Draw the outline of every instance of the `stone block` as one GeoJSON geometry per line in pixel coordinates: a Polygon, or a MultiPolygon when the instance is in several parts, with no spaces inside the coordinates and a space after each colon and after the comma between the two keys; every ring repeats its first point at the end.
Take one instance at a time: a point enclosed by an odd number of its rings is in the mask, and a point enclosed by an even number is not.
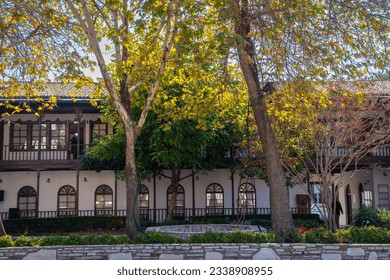
{"type": "Polygon", "coordinates": [[[23,259],[26,260],[55,260],[57,259],[57,255],[56,250],[51,250],[43,249],[34,253],[30,253],[26,255],[23,259]]]}
{"type": "Polygon", "coordinates": [[[280,260],[281,258],[277,255],[273,249],[269,248],[261,248],[259,252],[253,256],[253,260],[280,260]]]}
{"type": "Polygon", "coordinates": [[[378,258],[378,254],[375,252],[370,252],[369,257],[368,255],[368,260],[377,260],[378,258]]]}
{"type": "Polygon", "coordinates": [[[365,255],[365,251],[361,248],[348,248],[347,251],[347,255],[350,256],[354,257],[363,256],[365,255]]]}
{"type": "Polygon", "coordinates": [[[335,253],[324,253],[321,255],[321,259],[324,260],[340,260],[342,259],[341,254],[335,253]]]}
{"type": "Polygon", "coordinates": [[[221,253],[215,252],[206,252],[205,256],[205,260],[221,260],[223,259],[223,255],[221,253]]]}
{"type": "Polygon", "coordinates": [[[161,254],[159,258],[161,260],[183,260],[184,258],[184,256],[183,255],[169,254],[161,254]]]}
{"type": "Polygon", "coordinates": [[[109,260],[130,260],[134,259],[132,257],[132,253],[112,253],[114,254],[109,254],[108,257],[109,260]]]}

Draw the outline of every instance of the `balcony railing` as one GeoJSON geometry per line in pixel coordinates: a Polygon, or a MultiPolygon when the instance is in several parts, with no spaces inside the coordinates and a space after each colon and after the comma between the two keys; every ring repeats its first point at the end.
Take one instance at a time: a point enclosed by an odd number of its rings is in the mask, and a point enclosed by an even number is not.
{"type": "Polygon", "coordinates": [[[88,145],[83,145],[81,144],[76,146],[66,145],[58,149],[40,149],[36,148],[28,149],[16,149],[9,145],[3,145],[0,159],[4,161],[25,161],[48,160],[66,160],[77,159],[81,155],[85,154],[88,145]]]}
{"type": "MultiPolygon", "coordinates": [[[[76,211],[70,211],[66,213],[62,211],[49,211],[27,212],[20,211],[18,212],[0,212],[1,220],[18,219],[47,218],[75,217],[76,216],[80,217],[91,216],[126,216],[126,210],[80,210],[76,211]]],[[[187,208],[185,209],[177,209],[174,212],[174,217],[182,219],[186,221],[191,221],[196,217],[202,217],[206,216],[210,217],[227,216],[233,216],[242,217],[250,215],[266,215],[271,213],[270,208],[248,208],[244,209],[236,208],[220,208],[218,212],[210,211],[210,208],[187,208]]],[[[142,219],[151,221],[155,223],[161,223],[167,220],[167,209],[139,209],[139,214],[142,219]]],[[[298,213],[298,208],[290,208],[290,211],[294,214],[298,213]]]]}
{"type": "MultiPolygon", "coordinates": [[[[390,146],[381,146],[383,147],[378,147],[374,149],[367,154],[367,156],[374,157],[389,157],[390,155],[390,146]]],[[[351,151],[347,148],[339,148],[334,151],[335,154],[333,155],[340,157],[342,157],[348,155],[350,152],[351,151]]]]}

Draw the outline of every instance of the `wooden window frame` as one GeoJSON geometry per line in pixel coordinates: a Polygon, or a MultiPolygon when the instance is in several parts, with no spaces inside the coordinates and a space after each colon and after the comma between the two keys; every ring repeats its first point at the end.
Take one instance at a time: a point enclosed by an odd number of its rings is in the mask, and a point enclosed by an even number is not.
{"type": "Polygon", "coordinates": [[[223,214],[224,204],[224,191],[223,186],[217,183],[212,183],[207,186],[206,191],[206,213],[209,215],[221,215],[223,214]],[[222,205],[220,206],[216,206],[216,201],[218,201],[218,198],[212,198],[214,199],[209,198],[209,195],[214,195],[217,194],[222,194],[222,198],[221,199],[222,205]],[[213,201],[213,205],[208,206],[210,201],[213,201]]]}
{"type": "Polygon", "coordinates": [[[99,186],[98,186],[95,191],[95,214],[99,216],[113,215],[113,192],[112,188],[107,185],[103,184],[99,186]],[[100,208],[97,208],[98,200],[98,196],[102,196],[103,200],[100,200],[100,202],[103,202],[104,207],[100,208]],[[106,202],[108,202],[111,201],[111,205],[110,207],[106,207],[106,202]]]}
{"type": "Polygon", "coordinates": [[[34,217],[36,216],[37,204],[37,193],[35,189],[33,187],[29,186],[23,186],[18,192],[17,199],[17,203],[19,211],[19,216],[22,217],[34,217]],[[21,198],[27,198],[27,202],[21,202],[21,198]],[[27,205],[26,209],[22,209],[21,205],[27,205]],[[28,205],[33,205],[33,208],[29,208],[28,205]],[[35,201],[31,202],[31,200],[33,197],[35,201]]]}
{"type": "Polygon", "coordinates": [[[77,192],[75,188],[69,185],[64,185],[58,190],[57,199],[57,210],[58,216],[76,216],[77,214],[77,192]],[[60,202],[64,204],[64,202],[60,201],[60,197],[65,197],[66,195],[66,206],[67,206],[64,210],[60,209],[60,202]],[[74,197],[74,201],[69,201],[69,197],[74,197]],[[74,203],[74,207],[69,207],[69,203],[74,203]],[[62,193],[61,194],[62,190],[66,190],[66,193],[62,193]]]}

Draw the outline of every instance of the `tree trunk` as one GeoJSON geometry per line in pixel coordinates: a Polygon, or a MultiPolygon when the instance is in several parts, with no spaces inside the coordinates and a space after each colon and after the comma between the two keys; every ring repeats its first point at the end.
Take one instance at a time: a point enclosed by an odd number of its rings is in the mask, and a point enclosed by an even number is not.
{"type": "Polygon", "coordinates": [[[240,0],[235,0],[234,7],[236,16],[235,29],[236,34],[242,38],[241,42],[237,43],[240,64],[248,89],[249,96],[262,146],[264,155],[270,193],[271,219],[273,230],[277,233],[282,233],[292,229],[293,225],[292,215],[289,209],[289,196],[284,173],[280,159],[280,154],[278,149],[276,140],[267,111],[266,100],[266,94],[271,93],[273,89],[272,83],[267,83],[262,89],[260,82],[257,67],[255,63],[256,59],[255,47],[250,36],[250,18],[248,15],[247,6],[240,7],[240,0]]]}
{"type": "Polygon", "coordinates": [[[172,191],[171,196],[170,203],[168,206],[167,214],[167,218],[168,220],[173,218],[174,211],[176,207],[177,195],[177,190],[179,185],[181,169],[172,168],[171,171],[171,181],[172,191]]]}
{"type": "Polygon", "coordinates": [[[127,200],[126,215],[126,232],[132,239],[137,235],[139,231],[139,226],[138,205],[138,183],[136,163],[135,152],[135,142],[133,130],[131,127],[125,129],[126,135],[126,165],[125,169],[126,177],[126,196],[127,200]]]}
{"type": "Polygon", "coordinates": [[[2,220],[0,216],[0,236],[2,236],[6,235],[6,233],[2,220]]]}

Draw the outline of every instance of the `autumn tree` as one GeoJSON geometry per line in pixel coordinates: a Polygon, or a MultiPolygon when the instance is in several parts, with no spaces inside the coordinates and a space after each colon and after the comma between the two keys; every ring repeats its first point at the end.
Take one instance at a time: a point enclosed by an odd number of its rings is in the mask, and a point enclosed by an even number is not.
{"type": "Polygon", "coordinates": [[[336,230],[335,215],[334,210],[339,190],[347,185],[351,175],[345,176],[348,172],[352,173],[366,168],[365,157],[369,155],[374,155],[385,145],[389,143],[390,139],[389,131],[390,127],[389,113],[390,105],[388,98],[382,98],[380,87],[383,83],[378,81],[371,83],[335,83],[322,90],[327,94],[329,102],[326,107],[318,111],[318,115],[310,126],[311,134],[307,142],[295,150],[300,163],[304,168],[300,170],[295,169],[288,165],[286,167],[296,182],[301,184],[309,179],[314,180],[318,182],[325,213],[321,213],[328,229],[336,230]],[[311,178],[306,177],[311,172],[311,178]]]}
{"type": "Polygon", "coordinates": [[[293,227],[292,219],[288,204],[288,194],[274,131],[267,112],[267,97],[275,91],[274,83],[293,82],[298,79],[305,79],[309,81],[325,81],[365,77],[385,71],[389,61],[388,47],[389,35],[389,2],[378,0],[369,2],[356,0],[346,1],[273,1],[227,0],[227,8],[221,5],[221,17],[231,19],[234,27],[234,35],[241,68],[246,81],[249,95],[264,152],[266,168],[269,180],[273,230],[279,233],[287,231],[293,227]]]}

